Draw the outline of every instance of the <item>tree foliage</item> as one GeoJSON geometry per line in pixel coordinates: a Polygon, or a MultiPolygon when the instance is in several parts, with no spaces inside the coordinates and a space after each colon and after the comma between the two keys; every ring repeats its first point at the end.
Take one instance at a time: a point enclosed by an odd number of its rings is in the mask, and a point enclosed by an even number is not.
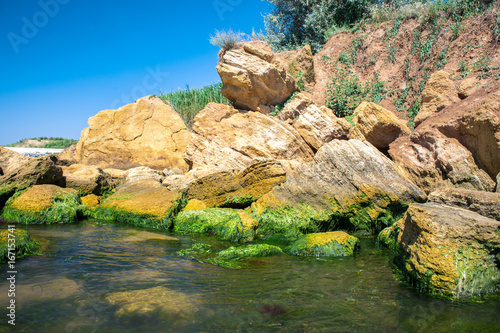
{"type": "Polygon", "coordinates": [[[367,15],[372,0],[338,0],[334,1],[328,0],[266,0],[275,6],[271,13],[265,17],[266,33],[266,40],[275,51],[284,51],[298,48],[309,43],[314,53],[318,52],[326,41],[326,32],[333,26],[342,26],[349,25],[358,21],[367,15]]]}

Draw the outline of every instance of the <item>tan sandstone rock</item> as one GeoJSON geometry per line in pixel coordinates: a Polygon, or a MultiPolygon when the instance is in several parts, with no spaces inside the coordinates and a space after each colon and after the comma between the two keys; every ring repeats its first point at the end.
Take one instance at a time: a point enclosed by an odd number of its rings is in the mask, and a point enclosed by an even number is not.
{"type": "Polygon", "coordinates": [[[12,150],[5,148],[0,146],[0,169],[2,170],[3,174],[7,174],[11,172],[32,160],[33,158],[25,156],[12,150]]]}
{"type": "Polygon", "coordinates": [[[430,77],[422,93],[422,104],[419,112],[415,119],[415,123],[417,126],[426,119],[450,105],[459,101],[460,101],[455,88],[453,81],[449,79],[449,73],[442,71],[437,71],[430,77]]]}
{"type": "Polygon", "coordinates": [[[210,103],[194,117],[193,131],[196,133],[186,149],[186,159],[193,169],[207,165],[216,166],[223,166],[236,169],[248,166],[254,158],[265,158],[283,160],[295,160],[301,162],[310,161],[313,157],[313,151],[294,128],[275,117],[271,117],[258,112],[241,112],[226,105],[210,103]]]}
{"type": "Polygon", "coordinates": [[[162,170],[167,167],[177,167],[184,171],[188,171],[188,166],[184,160],[185,149],[191,137],[190,133],[180,117],[172,108],[156,97],[149,96],[139,99],[136,103],[126,105],[117,110],[106,110],[99,112],[96,116],[89,118],[89,127],[83,130],[77,149],[75,158],[79,163],[97,165],[103,167],[111,167],[123,169],[127,169],[133,166],[148,166],[155,169],[162,170]]]}
{"type": "Polygon", "coordinates": [[[431,130],[426,131],[418,129],[409,136],[401,137],[390,145],[389,153],[400,171],[405,177],[414,183],[427,193],[429,193],[438,188],[443,186],[447,186],[486,191],[492,191],[495,185],[493,181],[484,170],[480,169],[476,164],[472,154],[454,138],[449,138],[437,131],[431,130]]]}
{"type": "Polygon", "coordinates": [[[63,171],[63,177],[58,184],[63,187],[73,188],[83,193],[91,194],[89,193],[100,194],[102,190],[110,189],[114,187],[114,184],[110,175],[105,173],[98,167],[81,164],[74,164],[67,167],[63,166],[61,167],[63,171]]]}
{"type": "Polygon", "coordinates": [[[317,107],[312,100],[307,97],[302,93],[298,93],[292,101],[288,102],[279,115],[282,120],[286,121],[294,127],[308,145],[316,151],[325,143],[329,142],[334,139],[348,139],[351,126],[345,119],[336,117],[333,113],[317,107]]]}
{"type": "Polygon", "coordinates": [[[457,90],[458,95],[461,99],[465,99],[471,95],[478,89],[479,81],[478,79],[474,77],[470,77],[465,79],[461,81],[459,86],[457,90]]]}
{"type": "Polygon", "coordinates": [[[396,115],[382,107],[374,103],[368,102],[363,102],[355,109],[352,120],[355,125],[351,132],[351,138],[356,139],[361,141],[365,140],[369,142],[379,149],[385,149],[389,147],[389,144],[396,140],[400,136],[406,134],[410,134],[410,130],[404,121],[398,118],[396,115]]]}
{"type": "Polygon", "coordinates": [[[436,190],[428,196],[428,201],[451,206],[455,206],[475,212],[483,216],[491,218],[500,221],[500,193],[496,193],[455,188],[444,187],[436,190]]]}
{"type": "Polygon", "coordinates": [[[289,73],[295,77],[299,77],[301,76],[304,81],[308,83],[315,83],[314,59],[310,45],[306,45],[302,48],[297,50],[287,51],[275,54],[275,58],[280,62],[283,67],[287,69],[289,73]]]}
{"type": "Polygon", "coordinates": [[[229,50],[220,54],[220,58],[217,69],[223,83],[223,87],[221,91],[224,96],[234,103],[235,107],[242,109],[269,113],[274,105],[283,103],[289,98],[296,89],[294,77],[290,76],[279,62],[274,60],[274,54],[267,48],[261,46],[262,42],[258,44],[247,43],[242,47],[229,50]]]}

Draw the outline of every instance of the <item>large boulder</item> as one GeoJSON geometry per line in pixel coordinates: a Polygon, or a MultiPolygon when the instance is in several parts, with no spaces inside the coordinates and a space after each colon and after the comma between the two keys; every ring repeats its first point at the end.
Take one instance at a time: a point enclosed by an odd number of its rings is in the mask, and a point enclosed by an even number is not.
{"type": "Polygon", "coordinates": [[[63,171],[63,178],[57,183],[61,186],[75,189],[84,194],[88,194],[93,193],[97,195],[101,194],[101,192],[112,189],[114,186],[113,180],[109,174],[103,172],[103,170],[95,166],[91,166],[80,164],[74,164],[66,167],[64,166],[61,167],[63,171]]]}
{"type": "Polygon", "coordinates": [[[396,115],[382,107],[374,103],[368,102],[363,102],[356,108],[352,120],[354,124],[350,137],[361,141],[366,140],[379,149],[388,149],[390,143],[391,143],[401,136],[410,134],[410,130],[404,121],[398,118],[396,115]]]}
{"type": "Polygon", "coordinates": [[[481,191],[444,187],[436,190],[428,195],[428,201],[441,204],[458,207],[472,211],[484,216],[500,221],[500,193],[496,193],[481,191]]]}
{"type": "Polygon", "coordinates": [[[46,185],[35,185],[19,195],[13,197],[6,203],[1,216],[5,221],[18,223],[33,224],[43,223],[45,224],[60,223],[69,223],[76,222],[83,217],[83,208],[77,191],[69,188],[61,188],[55,185],[46,185]]]}
{"type": "Polygon", "coordinates": [[[135,103],[126,105],[117,110],[105,110],[100,112],[95,116],[88,119],[89,127],[83,130],[80,140],[77,145],[75,158],[79,163],[97,165],[101,167],[111,167],[125,169],[136,166],[146,166],[160,170],[166,168],[177,167],[184,171],[188,171],[188,166],[184,160],[185,149],[191,137],[190,133],[180,116],[168,105],[156,97],[150,96],[139,99],[135,103]]]}
{"type": "Polygon", "coordinates": [[[312,162],[299,166],[293,174],[287,176],[286,182],[273,188],[273,190],[257,201],[254,207],[261,216],[259,227],[262,233],[289,233],[289,231],[308,232],[324,231],[339,228],[375,231],[393,223],[404,211],[404,207],[410,202],[426,200],[426,196],[419,188],[401,176],[396,170],[392,161],[369,143],[352,140],[334,140],[322,146],[312,162]]]}
{"type": "Polygon", "coordinates": [[[273,107],[286,101],[296,89],[296,85],[294,79],[279,62],[274,59],[274,55],[267,44],[263,42],[254,43],[250,42],[240,47],[223,52],[221,52],[219,63],[216,67],[223,84],[221,91],[224,96],[234,103],[235,107],[242,109],[269,113],[273,107]]]}
{"type": "Polygon", "coordinates": [[[400,248],[398,262],[404,276],[421,291],[432,294],[441,294],[458,297],[488,294],[500,291],[500,271],[498,267],[500,247],[500,221],[488,218],[465,209],[433,203],[411,204],[405,216],[398,224],[401,230],[398,235],[398,241],[400,248]]]}
{"type": "Polygon", "coordinates": [[[296,95],[294,99],[285,105],[284,109],[280,112],[280,118],[293,126],[308,145],[316,151],[325,143],[329,142],[334,139],[348,139],[351,126],[345,119],[336,117],[333,112],[327,113],[315,105],[312,100],[308,98],[305,94],[301,93],[296,95]]]}
{"type": "Polygon", "coordinates": [[[195,134],[186,149],[186,159],[194,169],[205,165],[224,166],[231,168],[243,168],[251,164],[253,159],[259,157],[284,160],[295,160],[301,162],[311,161],[314,154],[312,150],[293,127],[281,121],[277,118],[268,116],[258,112],[241,112],[229,106],[215,103],[210,103],[196,115],[192,128],[195,134]]]}
{"type": "Polygon", "coordinates": [[[55,165],[53,161],[48,157],[39,157],[41,158],[34,159],[5,175],[0,177],[0,207],[2,207],[5,203],[16,191],[20,191],[28,188],[34,185],[47,184],[55,184],[63,177],[63,173],[60,167],[55,165]]]}
{"type": "Polygon", "coordinates": [[[456,139],[447,137],[438,131],[430,129],[426,131],[419,128],[409,136],[401,137],[390,145],[389,153],[400,171],[403,175],[418,186],[428,194],[439,187],[447,186],[485,191],[493,191],[495,183],[484,170],[480,169],[476,164],[473,154],[468,150],[456,139]]]}
{"type": "Polygon", "coordinates": [[[4,175],[9,173],[27,163],[33,159],[32,157],[25,156],[12,150],[0,146],[0,168],[4,175]]]}
{"type": "Polygon", "coordinates": [[[425,120],[440,111],[444,109],[444,108],[460,101],[454,83],[449,77],[449,73],[442,71],[438,71],[431,75],[422,92],[422,104],[419,112],[415,119],[415,123],[417,126],[425,120]]]}
{"type": "Polygon", "coordinates": [[[211,173],[192,181],[188,186],[186,193],[188,199],[196,199],[204,202],[208,207],[219,206],[238,208],[243,208],[267,193],[276,185],[283,183],[286,179],[286,173],[282,166],[278,161],[257,159],[244,170],[228,169],[211,173]]]}
{"type": "Polygon", "coordinates": [[[122,185],[117,191],[102,202],[100,206],[93,211],[94,217],[99,219],[108,220],[112,220],[120,222],[155,228],[160,228],[164,229],[169,228],[176,213],[182,209],[185,204],[182,195],[176,191],[171,191],[161,185],[161,183],[153,179],[144,179],[122,185]]]}

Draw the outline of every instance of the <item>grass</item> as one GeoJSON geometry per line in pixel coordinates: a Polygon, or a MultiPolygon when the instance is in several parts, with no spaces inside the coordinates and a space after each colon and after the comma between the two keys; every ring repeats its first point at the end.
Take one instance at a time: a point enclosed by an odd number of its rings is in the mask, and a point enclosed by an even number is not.
{"type": "Polygon", "coordinates": [[[217,29],[214,36],[210,36],[209,40],[212,45],[220,47],[223,51],[227,51],[232,49],[236,47],[238,43],[244,41],[246,34],[239,32],[235,32],[230,29],[228,31],[224,30],[218,31],[217,29]]]}
{"type": "Polygon", "coordinates": [[[172,91],[168,93],[161,93],[157,96],[166,103],[171,105],[174,109],[182,118],[187,125],[190,125],[196,114],[204,108],[207,104],[211,102],[229,105],[231,104],[229,100],[224,97],[221,92],[222,84],[223,83],[219,82],[199,88],[191,89],[187,84],[185,90],[172,91]]]}

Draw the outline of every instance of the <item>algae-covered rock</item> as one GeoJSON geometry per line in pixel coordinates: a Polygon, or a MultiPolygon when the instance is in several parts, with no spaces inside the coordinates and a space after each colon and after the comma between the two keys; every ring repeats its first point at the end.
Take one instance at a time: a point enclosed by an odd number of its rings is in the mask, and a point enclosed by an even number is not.
{"type": "Polygon", "coordinates": [[[206,204],[202,201],[197,199],[190,199],[187,204],[184,208],[183,210],[187,211],[190,210],[200,210],[208,208],[206,204]]]}
{"type": "Polygon", "coordinates": [[[261,214],[259,220],[259,228],[264,230],[263,234],[276,233],[288,230],[297,230],[303,233],[343,229],[352,230],[363,230],[378,232],[385,227],[391,225],[402,216],[409,202],[424,201],[426,197],[422,191],[399,174],[389,159],[368,142],[363,142],[356,140],[333,140],[320,148],[316,154],[313,162],[300,165],[293,174],[288,175],[285,183],[274,187],[272,191],[260,198],[254,205],[256,212],[261,214]]]}
{"type": "Polygon", "coordinates": [[[160,286],[152,288],[146,289],[112,293],[105,298],[106,301],[117,307],[116,316],[120,318],[124,318],[151,317],[172,320],[189,317],[197,311],[200,302],[196,295],[188,294],[160,286]]]}
{"type": "Polygon", "coordinates": [[[277,246],[266,244],[254,244],[250,245],[246,245],[237,247],[232,246],[224,250],[218,252],[215,256],[205,259],[204,262],[211,263],[222,267],[231,268],[243,268],[250,267],[249,263],[245,261],[246,259],[279,255],[283,253],[281,249],[277,246]]]}
{"type": "Polygon", "coordinates": [[[85,206],[82,205],[77,191],[73,189],[61,188],[55,185],[36,185],[23,192],[19,192],[8,201],[2,212],[1,218],[9,222],[32,224],[72,223],[77,221],[83,217],[85,206]]]}
{"type": "Polygon", "coordinates": [[[459,297],[489,294],[500,291],[500,271],[498,266],[500,249],[500,221],[485,217],[474,212],[460,208],[433,203],[411,204],[401,224],[401,230],[398,237],[399,249],[396,262],[402,271],[405,278],[422,292],[459,297]]]}
{"type": "Polygon", "coordinates": [[[342,231],[333,231],[335,232],[317,233],[309,234],[302,237],[292,244],[289,249],[289,254],[298,255],[322,257],[331,257],[352,256],[360,241],[355,237],[350,235],[342,231]]]}
{"type": "Polygon", "coordinates": [[[10,228],[10,230],[0,230],[0,264],[9,261],[13,261],[35,253],[40,247],[39,243],[30,237],[27,231],[16,228],[10,228]],[[11,242],[13,238],[16,242],[11,242]],[[11,246],[14,244],[16,246],[11,246]],[[11,240],[9,243],[9,239],[11,240]]]}
{"type": "Polygon", "coordinates": [[[146,179],[123,185],[114,194],[109,197],[97,208],[93,211],[93,217],[98,219],[109,220],[125,223],[155,228],[169,228],[174,217],[185,205],[185,197],[178,192],[168,190],[157,181],[152,179],[146,179]]]}
{"type": "Polygon", "coordinates": [[[174,231],[181,233],[208,234],[214,234],[223,239],[237,242],[241,241],[244,242],[253,240],[258,222],[242,210],[238,210],[218,208],[198,210],[183,211],[178,214],[174,222],[174,231]]]}
{"type": "Polygon", "coordinates": [[[88,209],[92,210],[98,207],[102,198],[103,197],[98,196],[94,194],[90,194],[80,198],[83,205],[84,204],[88,209]]]}
{"type": "Polygon", "coordinates": [[[18,191],[24,190],[34,185],[47,184],[55,184],[63,177],[62,169],[54,164],[54,162],[48,157],[41,157],[27,162],[11,172],[0,177],[0,209],[5,204],[8,199],[18,191]]]}

